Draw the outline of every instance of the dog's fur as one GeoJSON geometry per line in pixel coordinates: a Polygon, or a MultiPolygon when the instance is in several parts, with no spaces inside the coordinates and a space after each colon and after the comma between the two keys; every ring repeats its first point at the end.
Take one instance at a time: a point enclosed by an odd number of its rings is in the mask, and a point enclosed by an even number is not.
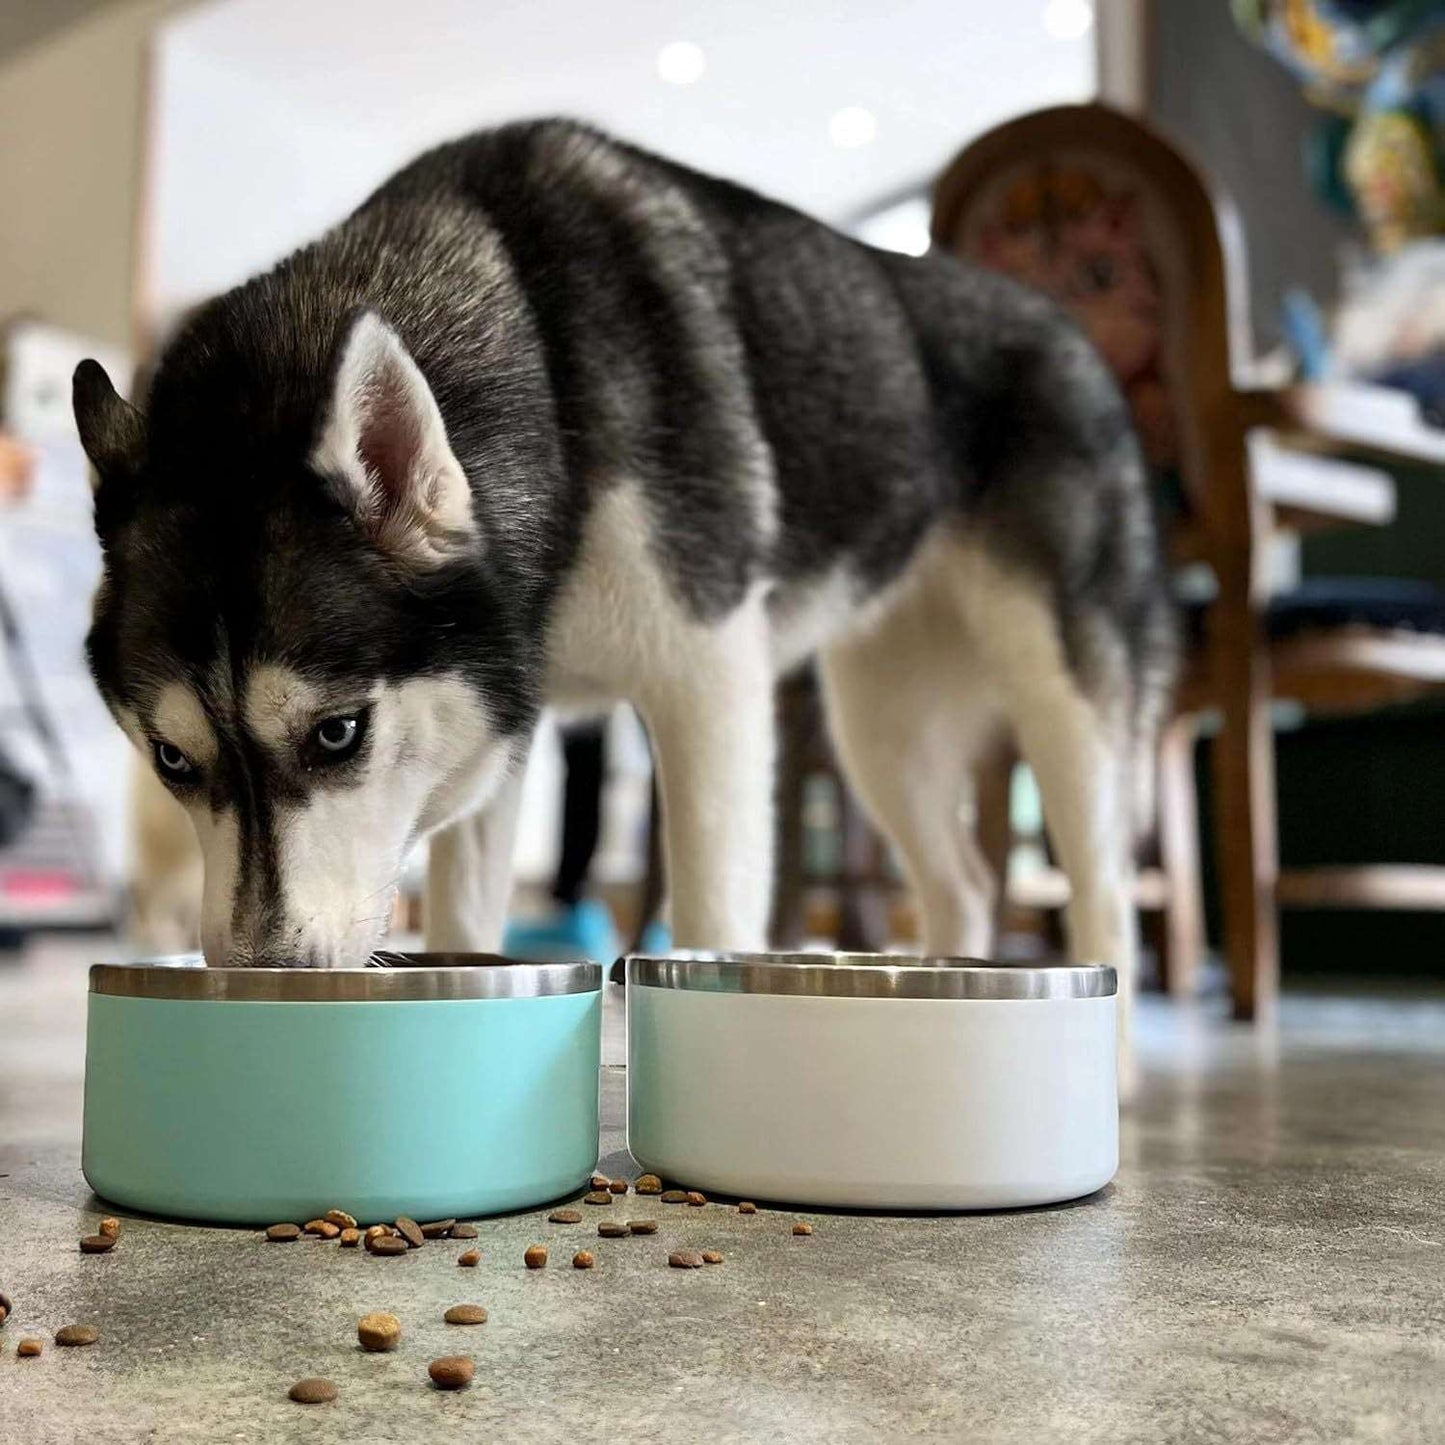
{"type": "Polygon", "coordinates": [[[1150,506],[1126,411],[1101,361],[1055,308],[1008,282],[937,255],[916,260],[870,249],[782,206],[566,123],[549,120],[482,133],[422,156],[318,243],[198,311],[163,353],[142,415],[120,400],[94,362],[76,372],[76,419],[100,478],[95,511],[107,562],[88,649],[102,693],[139,747],[181,749],[191,768],[178,784],[205,851],[204,947],[211,962],[356,963],[379,939],[396,870],[412,841],[432,829],[429,940],[436,948],[493,948],[502,922],[519,772],[542,704],[630,698],[649,724],[661,772],[675,933],[679,946],[762,947],[771,878],[772,680],[817,652],[833,731],[853,786],[897,846],[917,893],[929,952],[978,955],[988,949],[993,885],[969,827],[969,766],[999,727],[1011,726],[1037,775],[1056,848],[1072,882],[1072,950],[1128,966],[1132,953],[1130,800],[1158,722],[1173,649],[1150,506]],[[356,756],[330,766],[313,730],[321,719],[370,710],[356,756]]]}

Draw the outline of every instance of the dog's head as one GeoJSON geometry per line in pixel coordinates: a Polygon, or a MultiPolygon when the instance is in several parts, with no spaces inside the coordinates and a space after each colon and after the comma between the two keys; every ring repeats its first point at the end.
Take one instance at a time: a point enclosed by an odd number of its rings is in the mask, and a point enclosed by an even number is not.
{"type": "Polygon", "coordinates": [[[262,378],[248,362],[192,343],[187,361],[163,360],[145,417],[119,397],[99,364],[83,362],[74,376],[75,411],[83,443],[99,477],[95,510],[105,563],[87,648],[93,673],[113,714],[194,822],[204,858],[203,943],[211,964],[335,965],[362,962],[384,931],[403,858],[416,838],[480,803],[512,765],[535,712],[533,669],[508,595],[506,558],[497,556],[429,384],[395,332],[373,313],[348,321],[309,397],[292,372],[262,378]]]}

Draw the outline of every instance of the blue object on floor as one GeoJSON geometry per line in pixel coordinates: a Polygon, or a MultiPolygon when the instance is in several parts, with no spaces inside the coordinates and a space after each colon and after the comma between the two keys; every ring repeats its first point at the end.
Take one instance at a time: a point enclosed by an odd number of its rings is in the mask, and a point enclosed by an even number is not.
{"type": "Polygon", "coordinates": [[[503,946],[506,955],[523,959],[564,961],[578,959],[609,963],[617,957],[620,947],[610,910],[599,899],[584,899],[569,908],[560,909],[550,918],[534,920],[514,920],[508,924],[503,946]]]}
{"type": "Polygon", "coordinates": [[[646,926],[639,941],[638,952],[647,955],[663,955],[669,953],[672,947],[672,936],[669,926],[660,920],[654,920],[646,926]]]}

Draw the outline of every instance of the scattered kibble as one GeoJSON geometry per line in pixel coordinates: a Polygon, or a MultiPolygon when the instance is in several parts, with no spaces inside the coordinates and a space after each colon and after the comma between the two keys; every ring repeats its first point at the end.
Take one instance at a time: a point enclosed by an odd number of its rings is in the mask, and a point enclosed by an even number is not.
{"type": "Polygon", "coordinates": [[[445,1238],[451,1234],[457,1222],[454,1218],[422,1224],[420,1228],[423,1238],[430,1239],[445,1238]]]}
{"type": "Polygon", "coordinates": [[[756,1204],[750,1201],[741,1201],[737,1207],[737,1213],[747,1215],[754,1215],[758,1212],[756,1204]]]}
{"type": "Polygon", "coordinates": [[[474,1364],[471,1358],[463,1356],[448,1356],[433,1360],[428,1367],[428,1373],[432,1381],[439,1389],[448,1390],[462,1389],[469,1385],[474,1375],[474,1364]]]}
{"type": "Polygon", "coordinates": [[[581,1270],[589,1270],[594,1268],[596,1262],[595,1257],[590,1251],[582,1250],[575,1254],[572,1261],[574,1268],[581,1270]]]}
{"type": "Polygon", "coordinates": [[[480,1250],[473,1248],[465,1251],[459,1255],[457,1262],[460,1267],[472,1268],[477,1266],[481,1258],[480,1250]]]}
{"type": "Polygon", "coordinates": [[[524,1263],[528,1269],[537,1270],[545,1267],[548,1259],[548,1252],[546,1246],[534,1245],[527,1248],[524,1254],[524,1263]]]}
{"type": "Polygon", "coordinates": [[[271,1242],[291,1242],[297,1240],[301,1234],[301,1228],[293,1223],[278,1223],[268,1227],[265,1232],[266,1239],[271,1242]]]}
{"type": "Polygon", "coordinates": [[[560,1224],[575,1224],[581,1222],[582,1216],[580,1211],[570,1208],[559,1208],[551,1212],[548,1217],[549,1222],[560,1224]]]}
{"type": "Polygon", "coordinates": [[[395,1228],[397,1232],[411,1248],[420,1248],[425,1242],[425,1237],[416,1221],[406,1216],[399,1216],[395,1221],[395,1228]]]}
{"type": "Polygon", "coordinates": [[[610,1206],[614,1198],[611,1193],[604,1189],[591,1192],[585,1195],[583,1202],[588,1205],[599,1206],[610,1206]]]}
{"type": "Polygon", "coordinates": [[[43,1343],[40,1339],[32,1337],[25,1337],[18,1342],[16,1354],[22,1358],[32,1358],[39,1357],[43,1350],[43,1343]]]}
{"type": "Polygon", "coordinates": [[[685,1201],[687,1205],[694,1207],[703,1207],[707,1202],[705,1195],[697,1191],[688,1191],[685,1196],[685,1201]]]}
{"type": "Polygon", "coordinates": [[[651,1173],[641,1175],[636,1181],[633,1187],[635,1192],[640,1195],[659,1195],[662,1191],[662,1184],[659,1177],[651,1173]]]}
{"type": "Polygon", "coordinates": [[[721,1252],[714,1250],[706,1250],[702,1252],[702,1260],[704,1264],[710,1265],[714,1265],[722,1263],[724,1258],[721,1252]]]}
{"type": "Polygon", "coordinates": [[[3,1327],[10,1314],[13,1313],[13,1305],[11,1299],[0,1290],[0,1327],[3,1327]]]}
{"type": "Polygon", "coordinates": [[[488,1312],[484,1307],[469,1302],[449,1307],[444,1314],[444,1321],[451,1325],[478,1325],[487,1322],[488,1312]]]}
{"type": "Polygon", "coordinates": [[[622,1196],[627,1194],[630,1187],[628,1181],[621,1179],[613,1179],[607,1186],[608,1191],[615,1196],[622,1196]]]}
{"type": "Polygon", "coordinates": [[[792,1234],[795,1236],[810,1236],[813,1232],[812,1225],[805,1222],[799,1221],[792,1224],[792,1234]]]}
{"type": "Polygon", "coordinates": [[[593,1190],[606,1190],[611,1182],[609,1176],[599,1173],[593,1173],[589,1181],[589,1187],[593,1190]]]}
{"type": "Polygon", "coordinates": [[[673,1252],[669,1255],[668,1262],[670,1267],[681,1269],[695,1269],[703,1266],[703,1256],[698,1252],[686,1250],[673,1252]]]}
{"type": "Polygon", "coordinates": [[[87,1346],[95,1343],[99,1336],[98,1330],[93,1326],[81,1324],[70,1324],[56,1331],[54,1338],[57,1345],[69,1347],[87,1346]]]}
{"type": "Polygon", "coordinates": [[[118,1241],[116,1236],[97,1234],[82,1237],[79,1242],[80,1252],[87,1254],[101,1254],[106,1253],[113,1249],[118,1241]]]}
{"type": "Polygon", "coordinates": [[[288,1392],[288,1397],[294,1402],[309,1405],[330,1403],[338,1398],[338,1389],[332,1381],[319,1377],[310,1377],[296,1381],[288,1392]]]}
{"type": "Polygon", "coordinates": [[[388,1352],[397,1348],[401,1335],[401,1323],[395,1316],[386,1312],[372,1312],[363,1316],[358,1322],[357,1333],[360,1344],[368,1352],[388,1352]]]}
{"type": "Polygon", "coordinates": [[[369,1252],[374,1255],[387,1257],[403,1255],[409,1252],[407,1243],[403,1239],[390,1235],[376,1237],[367,1247],[369,1252]]]}
{"type": "Polygon", "coordinates": [[[325,1219],[319,1218],[307,1222],[303,1229],[305,1233],[324,1239],[336,1239],[340,1232],[340,1228],[335,1224],[325,1219]]]}
{"type": "Polygon", "coordinates": [[[660,1194],[661,1202],[669,1204],[681,1204],[687,1201],[687,1191],[674,1189],[665,1191],[660,1194]]]}
{"type": "Polygon", "coordinates": [[[628,1228],[631,1234],[638,1235],[651,1235],[656,1233],[658,1228],[657,1221],[645,1219],[629,1221],[628,1228]]]}
{"type": "Polygon", "coordinates": [[[606,1220],[598,1224],[597,1230],[598,1236],[602,1238],[618,1238],[627,1236],[630,1232],[628,1225],[619,1221],[606,1220]]]}
{"type": "Polygon", "coordinates": [[[347,1248],[353,1248],[358,1246],[362,1237],[361,1231],[355,1227],[349,1227],[341,1230],[338,1242],[340,1247],[347,1248]]]}
{"type": "Polygon", "coordinates": [[[358,1220],[348,1212],[338,1209],[327,1210],[323,1217],[325,1221],[334,1225],[340,1230],[357,1229],[358,1220]]]}
{"type": "Polygon", "coordinates": [[[463,1223],[454,1225],[451,1231],[451,1238],[456,1239],[474,1239],[478,1237],[478,1231],[473,1225],[463,1223]]]}
{"type": "Polygon", "coordinates": [[[99,1234],[114,1238],[118,1238],[121,1231],[120,1221],[114,1217],[105,1217],[100,1222],[98,1228],[99,1234]]]}
{"type": "Polygon", "coordinates": [[[386,1224],[374,1224],[366,1229],[364,1233],[364,1239],[369,1249],[373,1241],[379,1238],[391,1237],[394,1231],[386,1224]]]}

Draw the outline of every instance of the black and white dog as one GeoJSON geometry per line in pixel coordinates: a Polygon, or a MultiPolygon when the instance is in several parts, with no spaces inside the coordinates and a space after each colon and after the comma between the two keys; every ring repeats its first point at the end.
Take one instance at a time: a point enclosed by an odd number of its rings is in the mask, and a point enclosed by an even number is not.
{"type": "Polygon", "coordinates": [[[211,963],[358,964],[379,941],[402,856],[431,831],[429,945],[450,950],[495,948],[503,919],[521,768],[542,705],[630,699],[648,723],[661,772],[675,935],[679,946],[763,947],[772,868],[773,679],[817,652],[835,738],[855,789],[897,846],[918,896],[928,952],[986,953],[993,885],[970,828],[970,765],[1000,727],[1012,728],[1037,775],[1056,848],[1072,882],[1071,943],[1078,956],[1131,964],[1132,820],[1165,694],[1173,638],[1145,481],[1123,404],[1100,360],[1050,303],[941,256],[913,259],[872,250],[780,205],[561,121],[512,125],[439,148],[400,172],[330,235],[195,313],[160,357],[143,413],[121,400],[94,361],[75,373],[75,415],[99,479],[95,513],[106,560],[88,651],[109,707],[193,819],[204,855],[203,945],[211,963]]]}

